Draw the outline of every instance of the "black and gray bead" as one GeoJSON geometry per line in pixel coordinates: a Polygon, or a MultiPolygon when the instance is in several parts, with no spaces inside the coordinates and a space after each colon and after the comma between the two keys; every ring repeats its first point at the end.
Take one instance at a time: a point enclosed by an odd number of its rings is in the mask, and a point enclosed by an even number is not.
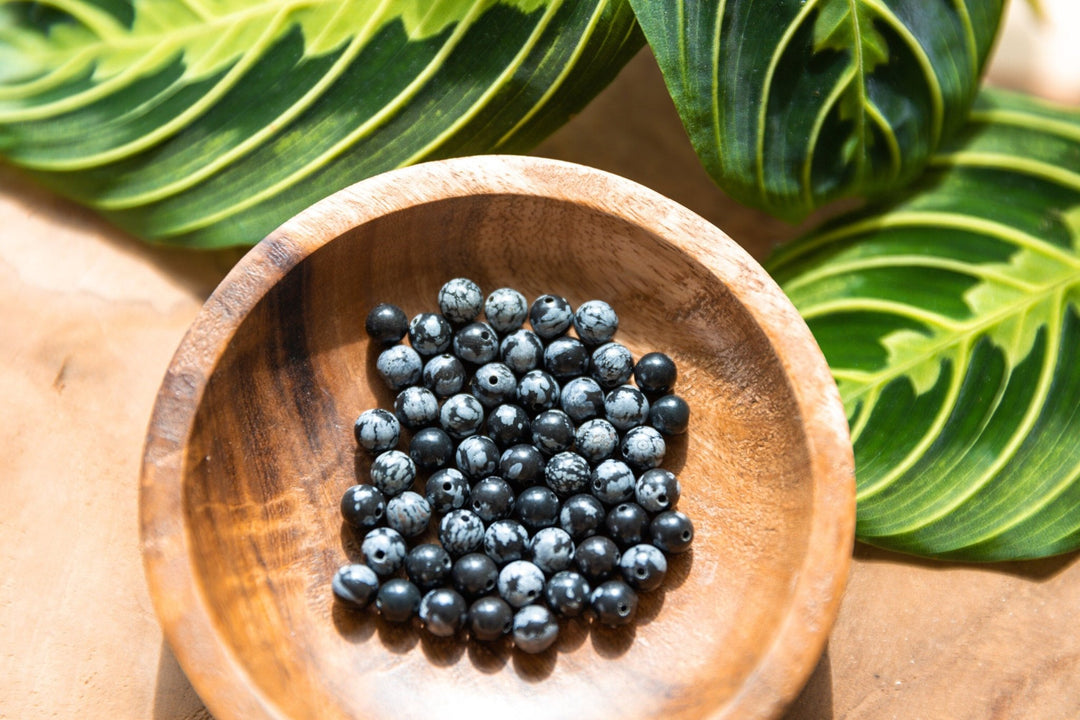
{"type": "Polygon", "coordinates": [[[632,375],[634,364],[633,357],[629,349],[617,342],[609,342],[595,349],[591,357],[591,375],[603,389],[609,390],[627,383],[632,375]]]}
{"type": "Polygon", "coordinates": [[[457,331],[453,339],[453,346],[455,354],[464,361],[476,365],[482,365],[497,359],[499,355],[499,341],[497,333],[485,322],[473,322],[457,331]]]}
{"type": "Polygon", "coordinates": [[[547,372],[540,370],[530,370],[520,378],[516,392],[517,404],[530,414],[535,414],[553,408],[559,400],[560,390],[558,382],[547,372]]]}
{"type": "Polygon", "coordinates": [[[647,591],[655,589],[662,584],[667,572],[667,561],[662,551],[650,544],[637,544],[624,551],[619,563],[620,571],[625,582],[633,588],[640,591],[647,591]]]}
{"type": "Polygon", "coordinates": [[[451,345],[453,334],[450,324],[441,314],[424,312],[414,316],[410,322],[408,331],[409,339],[413,349],[421,356],[428,357],[447,351],[451,345]]]}
{"type": "Polygon", "coordinates": [[[565,451],[552,456],[544,468],[544,481],[559,497],[566,497],[588,490],[591,474],[591,469],[587,460],[575,452],[565,451]]]}
{"type": "Polygon", "coordinates": [[[650,520],[648,513],[639,505],[633,502],[625,502],[617,505],[608,512],[605,518],[605,526],[608,536],[621,547],[627,547],[639,544],[646,539],[650,520]]]}
{"type": "Polygon", "coordinates": [[[470,507],[486,524],[509,517],[513,510],[515,495],[511,485],[500,477],[494,475],[485,478],[473,485],[470,491],[471,500],[470,507]]]}
{"type": "Polygon", "coordinates": [[[385,409],[377,408],[362,412],[354,423],[354,435],[359,445],[370,453],[381,453],[395,447],[398,443],[400,435],[400,423],[394,415],[385,409]]]}
{"type": "Polygon", "coordinates": [[[677,554],[689,550],[694,534],[693,524],[688,516],[678,510],[667,510],[656,515],[650,523],[649,532],[652,544],[664,552],[671,554],[677,554]]]}
{"type": "Polygon", "coordinates": [[[573,446],[575,438],[575,431],[574,424],[566,414],[560,410],[550,409],[540,413],[531,421],[532,442],[543,454],[550,456],[568,450],[573,446]]]}
{"type": "Polygon", "coordinates": [[[502,362],[492,362],[479,367],[471,379],[469,385],[470,392],[487,408],[492,408],[506,402],[511,402],[516,398],[517,378],[511,369],[502,362]]]}
{"type": "Polygon", "coordinates": [[[484,422],[484,409],[478,400],[470,394],[460,393],[445,400],[440,411],[440,426],[451,438],[462,439],[476,433],[484,422]]]}
{"type": "Polygon", "coordinates": [[[545,583],[545,577],[543,571],[533,563],[525,560],[516,560],[506,564],[500,572],[497,583],[500,596],[513,607],[519,608],[532,603],[539,599],[542,595],[545,583]]]}
{"type": "Polygon", "coordinates": [[[663,434],[669,436],[683,434],[688,430],[690,411],[689,406],[684,399],[676,395],[665,395],[652,402],[650,407],[648,419],[649,424],[663,434]]]}
{"type": "Polygon", "coordinates": [[[611,457],[614,453],[618,445],[619,439],[618,431],[604,418],[595,418],[586,421],[579,426],[575,432],[575,451],[592,464],[597,464],[611,457]]]}
{"type": "Polygon", "coordinates": [[[603,535],[594,535],[578,542],[575,551],[574,562],[578,570],[591,584],[596,585],[611,576],[618,566],[621,556],[620,552],[616,544],[609,538],[603,535]]]}
{"type": "Polygon", "coordinates": [[[633,374],[637,386],[644,392],[651,395],[668,393],[674,386],[677,378],[677,367],[673,360],[665,354],[660,352],[651,352],[642,356],[634,366],[633,374]]]}
{"type": "Polygon", "coordinates": [[[363,608],[370,604],[378,591],[380,582],[376,573],[369,566],[362,564],[348,564],[341,567],[335,574],[331,583],[332,591],[336,598],[351,606],[358,608],[363,608]]]}
{"type": "Polygon", "coordinates": [[[417,471],[415,463],[409,455],[399,450],[390,450],[380,454],[373,460],[370,470],[370,477],[373,485],[381,491],[388,498],[399,494],[410,488],[415,480],[417,471]]]}
{"type": "Polygon", "coordinates": [[[534,531],[538,529],[555,525],[558,518],[560,507],[559,499],[551,489],[543,486],[532,486],[521,491],[518,495],[515,502],[515,512],[518,519],[527,529],[534,531]]]}
{"type": "Polygon", "coordinates": [[[485,533],[484,524],[476,514],[466,509],[455,509],[443,516],[439,524],[438,537],[443,546],[452,557],[456,557],[479,550],[483,545],[485,533]]]}
{"type": "Polygon", "coordinates": [[[579,424],[587,420],[600,417],[604,414],[604,392],[597,382],[589,377],[577,377],[564,384],[561,389],[560,400],[560,407],[574,422],[579,424]]]}
{"type": "Polygon", "coordinates": [[[641,474],[635,484],[635,498],[637,503],[647,511],[651,513],[658,513],[676,507],[681,494],[681,486],[676,476],[671,472],[662,468],[653,468],[641,474]]]}
{"type": "Polygon", "coordinates": [[[368,532],[361,544],[361,550],[365,563],[380,576],[386,576],[391,575],[401,568],[407,553],[407,545],[401,534],[389,527],[378,527],[368,532]]]}
{"type": "Polygon", "coordinates": [[[609,392],[605,398],[605,417],[617,430],[625,432],[631,428],[643,425],[648,418],[650,406],[648,399],[641,391],[630,385],[622,385],[609,392]]]}
{"type": "Polygon", "coordinates": [[[604,525],[606,510],[602,503],[592,495],[586,494],[579,494],[570,497],[563,504],[560,510],[559,521],[559,527],[568,533],[575,542],[579,543],[586,538],[595,535],[604,525]]]}
{"type": "Polygon", "coordinates": [[[455,589],[467,599],[473,599],[495,590],[499,573],[499,569],[494,560],[482,552],[472,552],[462,556],[454,562],[451,572],[451,580],[455,589]]]}
{"type": "Polygon", "coordinates": [[[341,500],[340,507],[343,519],[348,525],[365,530],[370,530],[377,526],[383,521],[386,510],[386,498],[374,485],[364,484],[358,484],[347,489],[341,500]]]}
{"type": "Polygon", "coordinates": [[[429,526],[432,515],[432,510],[430,505],[424,497],[413,491],[405,491],[389,500],[387,504],[386,515],[388,526],[397,531],[405,538],[415,537],[425,532],[429,526]]]}
{"type": "Polygon", "coordinates": [[[492,595],[475,600],[469,607],[467,617],[469,626],[470,636],[474,639],[484,642],[495,640],[511,632],[514,613],[513,609],[500,597],[492,595]]]}
{"type": "Polygon", "coordinates": [[[408,319],[403,310],[395,305],[387,303],[381,303],[371,309],[365,319],[365,330],[370,337],[378,342],[387,345],[400,342],[408,331],[408,319]]]}
{"type": "Polygon", "coordinates": [[[557,527],[546,527],[539,530],[534,534],[529,543],[529,552],[532,562],[547,575],[568,569],[573,560],[575,548],[573,541],[567,532],[557,527]]]}
{"type": "Polygon", "coordinates": [[[546,460],[540,451],[532,445],[527,443],[521,443],[512,446],[504,451],[500,458],[499,467],[499,473],[501,477],[515,487],[521,489],[540,483],[545,477],[546,460]]]}
{"type": "Polygon", "coordinates": [[[526,553],[529,539],[528,531],[521,523],[510,519],[493,521],[485,531],[483,547],[485,553],[501,566],[513,561],[523,559],[526,553]]]}
{"type": "Polygon", "coordinates": [[[659,431],[652,427],[645,425],[632,428],[625,433],[620,444],[620,450],[623,460],[636,472],[640,473],[661,466],[666,452],[666,443],[659,431]]]}
{"type": "Polygon", "coordinates": [[[559,625],[555,617],[548,608],[541,605],[529,605],[518,610],[513,619],[511,631],[515,646],[524,653],[535,654],[545,651],[552,646],[557,638],[559,630],[559,625]]]}
{"type": "Polygon", "coordinates": [[[428,632],[439,637],[451,637],[459,630],[464,627],[467,609],[466,601],[458,592],[449,588],[439,588],[427,592],[420,601],[418,612],[421,621],[428,632]]]}
{"type": "Polygon", "coordinates": [[[522,407],[512,404],[501,404],[489,412],[486,421],[485,433],[501,448],[507,448],[521,443],[528,442],[531,438],[531,425],[529,416],[522,407]]]}
{"type": "Polygon", "coordinates": [[[542,339],[547,340],[557,337],[568,330],[573,320],[573,310],[569,302],[561,296],[547,294],[541,296],[534,301],[530,308],[529,319],[534,332],[542,339]]]}
{"type": "Polygon", "coordinates": [[[583,342],[594,346],[609,342],[618,329],[618,316],[612,307],[606,302],[599,300],[590,300],[580,305],[574,315],[573,322],[576,332],[583,342]]]}
{"type": "Polygon", "coordinates": [[[591,493],[607,506],[618,504],[634,497],[635,479],[633,472],[623,461],[608,459],[600,463],[592,472],[590,485],[591,493]]]}
{"type": "Polygon", "coordinates": [[[415,430],[432,424],[437,421],[439,412],[438,398],[431,391],[424,387],[414,385],[403,389],[396,397],[394,403],[394,413],[401,425],[411,430],[415,430]]]}
{"type": "Polygon", "coordinates": [[[414,349],[406,345],[396,345],[381,352],[376,361],[376,370],[387,386],[392,390],[397,392],[408,386],[415,384],[420,381],[423,364],[421,357],[414,349]]]}
{"type": "Polygon", "coordinates": [[[544,349],[542,340],[534,333],[526,329],[518,329],[502,339],[500,346],[500,359],[516,373],[520,375],[540,367],[542,363],[544,349]]]}
{"type": "Polygon", "coordinates": [[[564,617],[577,617],[588,607],[591,588],[587,580],[580,574],[574,571],[564,570],[553,575],[545,585],[545,598],[549,607],[557,614],[564,617]]]}
{"type": "Polygon", "coordinates": [[[411,439],[409,449],[409,455],[419,470],[428,472],[442,468],[449,464],[453,458],[455,446],[448,434],[440,428],[434,427],[425,427],[416,432],[411,439]]]}
{"type": "Polygon", "coordinates": [[[416,615],[421,601],[420,590],[411,582],[402,578],[393,578],[383,583],[376,596],[375,603],[377,609],[384,620],[393,623],[401,623],[406,622],[416,615]]]}
{"type": "Polygon", "coordinates": [[[553,339],[544,349],[544,367],[555,379],[562,380],[579,376],[585,373],[589,367],[590,355],[584,344],[578,339],[566,336],[553,339]]]}
{"type": "Polygon", "coordinates": [[[528,316],[529,307],[526,297],[516,290],[509,288],[501,288],[492,292],[487,298],[484,305],[485,318],[491,327],[501,334],[505,335],[520,328],[528,316]]]}
{"type": "Polygon", "coordinates": [[[464,508],[469,500],[469,482],[461,472],[455,468],[443,468],[430,475],[425,485],[425,498],[435,513],[444,514],[454,510],[464,508]]]}
{"type": "Polygon", "coordinates": [[[452,559],[443,547],[435,543],[423,543],[412,548],[406,557],[405,564],[405,570],[410,580],[420,589],[426,591],[443,585],[448,581],[452,567],[452,559]]]}
{"type": "Polygon", "coordinates": [[[475,480],[494,474],[498,467],[500,452],[494,441],[483,435],[473,435],[461,441],[455,452],[455,463],[457,467],[468,479],[475,480]]]}
{"type": "Polygon", "coordinates": [[[600,623],[609,626],[620,626],[628,624],[633,620],[638,604],[638,598],[636,593],[631,587],[621,580],[610,580],[603,583],[594,589],[590,597],[590,605],[600,623]]]}
{"type": "Polygon", "coordinates": [[[466,278],[454,278],[443,285],[439,291],[437,301],[441,313],[450,323],[459,325],[467,323],[475,319],[483,309],[484,300],[481,288],[474,282],[466,278]]]}
{"type": "Polygon", "coordinates": [[[422,373],[422,384],[437,397],[444,398],[460,392],[465,385],[467,374],[463,363],[455,356],[447,353],[443,353],[432,357],[425,363],[422,373]]]}

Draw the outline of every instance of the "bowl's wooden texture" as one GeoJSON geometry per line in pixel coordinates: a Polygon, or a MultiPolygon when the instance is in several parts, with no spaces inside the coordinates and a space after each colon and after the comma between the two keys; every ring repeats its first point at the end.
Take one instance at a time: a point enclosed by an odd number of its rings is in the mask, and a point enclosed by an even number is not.
{"type": "Polygon", "coordinates": [[[527,158],[489,157],[441,162],[390,173],[337,193],[288,222],[249,253],[210,298],[173,360],[157,400],[145,451],[141,491],[141,520],[147,577],[167,638],[197,691],[218,718],[478,718],[679,718],[776,716],[813,670],[837,610],[852,550],[854,507],[852,458],[841,403],[822,356],[795,310],[755,262],[723,233],[675,203],[624,179],[565,163],[527,158]],[[415,626],[389,626],[371,612],[354,613],[334,604],[328,583],[334,571],[356,553],[356,541],[341,523],[338,506],[343,491],[366,473],[368,459],[356,455],[351,423],[361,411],[393,401],[373,371],[375,353],[363,330],[366,312],[378,301],[396,302],[410,315],[433,308],[440,285],[452,276],[470,276],[487,291],[509,284],[532,298],[544,292],[562,293],[573,304],[602,297],[620,313],[619,339],[637,355],[655,349],[672,354],[680,369],[678,389],[693,406],[691,431],[670,446],[668,463],[684,485],[680,507],[696,521],[693,550],[673,559],[665,586],[642,597],[638,623],[618,631],[569,621],[553,649],[538,656],[523,655],[505,642],[492,645],[434,638],[415,626]]]}

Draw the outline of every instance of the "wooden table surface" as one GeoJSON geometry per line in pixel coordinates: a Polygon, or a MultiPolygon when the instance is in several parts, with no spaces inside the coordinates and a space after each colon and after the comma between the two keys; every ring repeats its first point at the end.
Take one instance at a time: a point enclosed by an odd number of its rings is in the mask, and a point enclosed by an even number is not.
{"type": "MultiPolygon", "coordinates": [[[[240,255],[236,252],[195,253],[146,247],[68,203],[31,187],[13,171],[0,168],[0,394],[3,398],[5,431],[0,436],[0,710],[0,719],[53,718],[188,720],[209,717],[162,638],[143,579],[137,524],[137,484],[142,444],[155,393],[173,351],[205,298],[240,255]]],[[[858,545],[848,588],[824,657],[787,716],[788,720],[923,718],[1031,720],[1080,717],[1080,565],[1075,554],[1042,561],[978,567],[918,561],[858,545]]],[[[610,170],[648,185],[707,217],[760,258],[794,229],[727,201],[706,177],[691,150],[650,57],[642,53],[606,92],[536,152],[610,170]]]]}

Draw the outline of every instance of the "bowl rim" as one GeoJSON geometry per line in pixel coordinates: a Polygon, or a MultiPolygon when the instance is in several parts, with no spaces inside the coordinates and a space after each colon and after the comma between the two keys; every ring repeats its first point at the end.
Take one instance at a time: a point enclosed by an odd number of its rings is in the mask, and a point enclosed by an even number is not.
{"type": "Polygon", "coordinates": [[[556,198],[624,219],[676,244],[726,285],[767,337],[783,369],[804,426],[814,484],[807,548],[792,590],[791,605],[747,683],[712,717],[776,717],[796,698],[818,662],[838,612],[850,568],[855,526],[854,462],[847,421],[836,385],[820,350],[802,317],[763,268],[723,231],[676,202],[627,178],[575,163],[532,156],[488,155],[433,161],[394,170],[358,182],[309,206],[260,241],[234,266],[203,305],[172,358],[156,398],[143,449],[139,495],[140,538],[145,577],[164,636],[196,692],[217,719],[286,717],[260,690],[230,648],[219,642],[210,610],[190,561],[191,544],[182,516],[184,452],[206,384],[231,339],[246,316],[274,284],[316,250],[352,228],[391,213],[442,200],[477,195],[520,195],[556,198]]]}

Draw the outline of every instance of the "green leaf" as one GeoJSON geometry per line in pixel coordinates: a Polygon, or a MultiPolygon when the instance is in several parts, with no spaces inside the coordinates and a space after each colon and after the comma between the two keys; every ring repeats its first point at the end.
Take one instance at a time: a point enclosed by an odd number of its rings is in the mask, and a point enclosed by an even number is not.
{"type": "Polygon", "coordinates": [[[715,181],[735,199],[787,219],[800,219],[814,209],[843,196],[873,196],[906,183],[918,175],[937,146],[960,127],[973,99],[1003,11],[1003,0],[775,0],[630,0],[656,58],[695,149],[715,181]]]}
{"type": "Polygon", "coordinates": [[[1080,111],[1062,109],[1003,92],[983,91],[963,132],[932,158],[929,171],[907,195],[887,207],[870,208],[842,218],[778,251],[767,266],[808,322],[830,364],[847,409],[856,456],[858,537],[869,543],[913,554],[969,560],[1021,559],[1057,554],[1080,547],[1080,111]]]}
{"type": "Polygon", "coordinates": [[[394,167],[452,155],[523,151],[558,127],[605,85],[644,42],[626,0],[61,0],[0,3],[0,156],[59,192],[100,210],[118,225],[139,236],[171,244],[208,247],[254,243],[300,209],[346,185],[394,167]]]}

